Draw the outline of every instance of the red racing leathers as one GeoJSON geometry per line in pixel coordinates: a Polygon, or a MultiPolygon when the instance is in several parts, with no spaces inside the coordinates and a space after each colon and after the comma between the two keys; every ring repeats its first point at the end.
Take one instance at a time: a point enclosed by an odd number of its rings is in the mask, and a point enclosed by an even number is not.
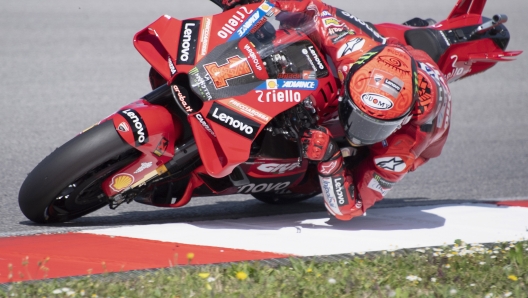
{"type": "MultiPolygon", "coordinates": [[[[412,112],[412,119],[384,141],[369,146],[367,156],[356,166],[348,168],[343,165],[343,157],[340,151],[331,152],[332,148],[327,149],[322,136],[323,132],[312,130],[305,140],[307,144],[306,157],[321,161],[318,167],[322,191],[327,209],[338,219],[345,220],[361,215],[370,207],[383,198],[396,182],[400,181],[409,171],[413,171],[431,158],[439,156],[447,138],[449,127],[451,104],[450,93],[443,75],[433,60],[424,52],[407,47],[407,49],[419,64],[418,74],[420,99],[412,112]],[[313,150],[317,151],[326,150],[324,154],[313,154],[313,150]]],[[[310,15],[311,21],[301,17],[297,20],[294,15],[284,17],[284,23],[293,27],[301,25],[295,22],[313,22],[314,26],[310,36],[323,52],[329,56],[336,68],[339,79],[343,83],[351,64],[373,47],[381,43],[396,42],[382,37],[370,26],[349,13],[316,0],[286,1],[279,0],[275,2],[280,10],[292,13],[298,12],[310,15]]]]}
{"type": "MultiPolygon", "coordinates": [[[[322,192],[325,199],[325,206],[337,219],[346,220],[364,214],[366,210],[384,197],[394,184],[400,181],[409,171],[413,171],[430,159],[439,156],[447,138],[450,123],[451,97],[444,77],[435,63],[425,52],[408,47],[406,48],[418,63],[418,75],[419,99],[412,112],[412,118],[384,141],[369,146],[367,155],[356,165],[345,165],[342,150],[347,157],[350,153],[337,148],[331,134],[332,129],[323,127],[308,132],[303,140],[306,158],[321,161],[318,167],[322,192]]],[[[341,95],[343,94],[343,81],[353,63],[372,48],[383,43],[397,43],[396,40],[387,39],[378,34],[372,26],[363,22],[348,12],[335,8],[317,0],[299,0],[289,1],[277,0],[272,2],[283,12],[277,16],[283,26],[309,28],[307,33],[324,54],[330,58],[335,66],[340,83],[341,95]]]]}

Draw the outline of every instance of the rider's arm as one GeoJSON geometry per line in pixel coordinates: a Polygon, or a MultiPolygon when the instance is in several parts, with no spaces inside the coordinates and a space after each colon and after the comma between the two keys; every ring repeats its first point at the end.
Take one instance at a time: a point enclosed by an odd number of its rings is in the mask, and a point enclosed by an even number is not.
{"type": "Polygon", "coordinates": [[[367,209],[383,198],[395,183],[399,182],[409,171],[413,171],[431,159],[440,155],[447,138],[450,126],[451,100],[450,92],[443,77],[432,60],[424,53],[417,50],[409,49],[417,61],[421,61],[418,76],[419,99],[409,123],[405,125],[384,141],[370,146],[369,149],[370,155],[353,170],[353,178],[355,187],[363,203],[363,210],[367,209]]]}
{"type": "MultiPolygon", "coordinates": [[[[364,213],[367,209],[383,198],[393,186],[403,178],[409,171],[413,171],[432,158],[439,156],[447,138],[450,122],[451,99],[449,90],[442,76],[430,58],[412,50],[413,55],[419,60],[427,62],[427,66],[421,63],[418,71],[419,91],[420,98],[414,110],[410,121],[385,140],[368,147],[368,154],[356,167],[346,168],[343,163],[343,157],[340,151],[333,151],[332,156],[328,159],[329,153],[317,155],[326,157],[321,158],[304,156],[311,159],[320,161],[318,168],[322,192],[327,209],[337,218],[343,220],[349,220],[364,213]]],[[[328,138],[317,136],[318,142],[304,141],[308,144],[324,144],[324,140],[331,140],[331,135],[327,132],[328,138]]],[[[322,145],[319,150],[328,150],[322,145]]]]}

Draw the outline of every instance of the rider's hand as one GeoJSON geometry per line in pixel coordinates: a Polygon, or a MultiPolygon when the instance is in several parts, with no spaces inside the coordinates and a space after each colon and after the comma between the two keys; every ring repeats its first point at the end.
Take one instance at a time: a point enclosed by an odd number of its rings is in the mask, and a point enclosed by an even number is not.
{"type": "Polygon", "coordinates": [[[333,140],[327,129],[323,127],[319,127],[316,129],[311,129],[306,131],[302,136],[301,140],[303,147],[303,157],[311,160],[318,161],[326,161],[330,159],[339,149],[337,145],[333,140]]]}

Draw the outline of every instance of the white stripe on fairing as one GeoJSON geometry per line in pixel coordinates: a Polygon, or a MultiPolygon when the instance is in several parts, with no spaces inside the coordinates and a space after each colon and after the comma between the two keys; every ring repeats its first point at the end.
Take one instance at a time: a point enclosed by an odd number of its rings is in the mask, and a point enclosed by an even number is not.
{"type": "Polygon", "coordinates": [[[466,205],[450,205],[370,209],[367,216],[355,218],[348,222],[334,221],[328,222],[329,216],[324,212],[285,215],[229,220],[220,220],[184,223],[143,225],[81,231],[85,233],[129,237],[170,242],[290,254],[300,256],[325,255],[419,247],[453,244],[457,238],[469,243],[484,243],[528,239],[528,208],[516,207],[502,207],[484,204],[468,204],[466,205]]]}

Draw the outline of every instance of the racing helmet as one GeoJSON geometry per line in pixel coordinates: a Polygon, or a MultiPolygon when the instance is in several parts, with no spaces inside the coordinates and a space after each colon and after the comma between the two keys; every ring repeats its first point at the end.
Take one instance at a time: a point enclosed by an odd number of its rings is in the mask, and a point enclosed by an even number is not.
{"type": "Polygon", "coordinates": [[[347,139],[353,146],[371,145],[384,140],[404,124],[408,122],[412,116],[411,112],[418,100],[417,65],[414,59],[405,48],[398,45],[391,44],[376,46],[362,56],[352,65],[344,81],[345,96],[340,102],[338,107],[339,117],[347,139]]]}

